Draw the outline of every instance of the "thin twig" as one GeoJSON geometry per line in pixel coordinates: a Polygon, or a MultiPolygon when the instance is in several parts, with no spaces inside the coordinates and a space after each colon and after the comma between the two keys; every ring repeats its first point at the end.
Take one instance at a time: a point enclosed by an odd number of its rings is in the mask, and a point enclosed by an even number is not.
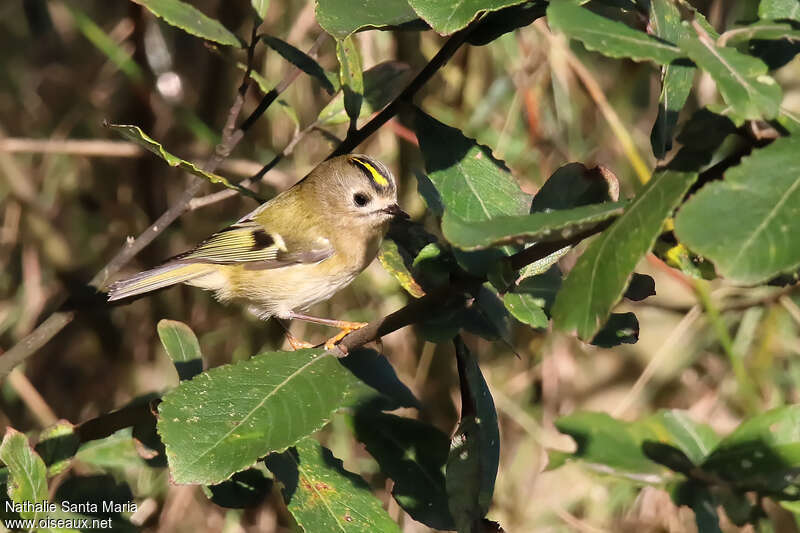
{"type": "MultiPolygon", "coordinates": [[[[194,177],[179,199],[137,238],[127,243],[90,281],[89,286],[99,289],[128,262],[176,219],[189,209],[190,201],[200,190],[205,181],[194,177]]],[[[38,350],[75,318],[74,310],[64,310],[63,299],[60,310],[55,312],[33,331],[0,357],[0,382],[4,379],[12,369],[38,350]]],[[[223,132],[223,139],[203,166],[205,170],[213,173],[243,137],[244,131],[235,125],[243,104],[245,95],[250,82],[250,71],[255,43],[255,38],[248,48],[248,67],[230,110],[223,132]]],[[[270,103],[299,75],[299,69],[294,67],[274,89],[275,94],[266,95],[261,104],[267,99],[270,103]]],[[[246,119],[252,123],[264,113],[268,106],[261,105],[246,119]]],[[[256,27],[252,33],[256,36],[256,27]]]]}
{"type": "Polygon", "coordinates": [[[414,96],[430,79],[440,68],[444,66],[466,40],[476,25],[477,21],[452,35],[439,51],[395,99],[361,128],[349,131],[343,142],[329,155],[328,159],[351,152],[353,150],[385,123],[399,113],[403,106],[409,104],[414,96]]]}

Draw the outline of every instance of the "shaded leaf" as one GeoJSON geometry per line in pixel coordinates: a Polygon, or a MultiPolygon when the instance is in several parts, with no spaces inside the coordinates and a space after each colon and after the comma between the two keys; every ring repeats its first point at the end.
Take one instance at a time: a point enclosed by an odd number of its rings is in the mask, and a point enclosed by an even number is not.
{"type": "Polygon", "coordinates": [[[550,27],[561,31],[570,37],[580,40],[587,49],[599,52],[607,56],[617,58],[624,57],[638,61],[649,60],[666,65],[685,54],[674,44],[631,28],[622,23],[605,18],[571,2],[562,1],[560,2],[551,2],[547,10],[547,19],[550,27]]]}
{"type": "Polygon", "coordinates": [[[420,17],[430,24],[433,29],[444,36],[450,34],[465,27],[481,13],[494,11],[523,2],[525,0],[460,0],[456,3],[444,2],[437,0],[407,0],[420,17]]]}
{"type": "Polygon", "coordinates": [[[548,324],[550,309],[562,282],[561,270],[553,264],[547,271],[522,278],[509,292],[503,295],[504,304],[514,318],[535,328],[545,328],[548,324]]]}
{"type": "Polygon", "coordinates": [[[777,408],[757,415],[745,421],[732,433],[720,441],[714,450],[702,464],[702,469],[729,481],[742,490],[753,490],[771,493],[781,493],[791,487],[791,493],[795,495],[800,487],[800,406],[793,405],[777,408]]]}
{"type": "Polygon", "coordinates": [[[261,504],[270,493],[273,486],[273,480],[265,475],[265,472],[257,468],[251,468],[236,473],[229,479],[217,484],[203,487],[203,491],[208,499],[217,505],[228,508],[244,508],[253,507],[261,504]]]}
{"type": "Polygon", "coordinates": [[[301,50],[286,42],[279,38],[267,35],[262,35],[261,38],[266,44],[277,52],[285,59],[310,76],[314,78],[320,83],[324,90],[331,94],[338,90],[338,80],[332,76],[329,77],[327,72],[321,67],[317,61],[301,50]]]}
{"type": "Polygon", "coordinates": [[[45,513],[30,509],[32,504],[44,502],[48,499],[47,474],[47,469],[43,460],[32,449],[25,435],[8,426],[5,433],[0,449],[0,460],[8,469],[7,492],[8,496],[12,502],[23,507],[13,509],[24,519],[37,519],[43,517],[45,513]]]}
{"type": "Polygon", "coordinates": [[[216,20],[208,17],[190,4],[177,0],[131,0],[145,7],[152,13],[169,24],[198,37],[221,44],[226,45],[241,47],[241,43],[237,36],[232,33],[216,20]]]}
{"type": "Polygon", "coordinates": [[[555,171],[545,182],[533,198],[530,213],[544,213],[556,210],[563,210],[610,201],[617,201],[619,197],[619,184],[617,178],[607,169],[603,167],[595,167],[590,169],[579,163],[568,163],[555,171]]]}
{"type": "Polygon", "coordinates": [[[652,247],[664,223],[697,177],[697,173],[686,173],[668,170],[658,171],[617,220],[607,229],[591,242],[565,280],[557,296],[553,309],[554,324],[557,328],[567,331],[577,331],[579,337],[585,340],[593,338],[599,330],[613,307],[622,297],[632,272],[638,262],[652,247]]]}
{"type": "Polygon", "coordinates": [[[348,37],[342,40],[337,40],[336,53],[340,67],[339,78],[343,93],[345,111],[350,118],[350,129],[356,128],[356,122],[361,112],[364,89],[363,74],[360,55],[352,37],[348,37]]]}
{"type": "Polygon", "coordinates": [[[182,322],[164,319],[157,323],[157,331],[163,346],[176,368],[180,380],[190,379],[201,372],[203,368],[202,354],[198,340],[191,328],[182,322]]]}
{"type": "Polygon", "coordinates": [[[192,163],[184,160],[166,151],[163,146],[151,138],[138,127],[133,125],[107,124],[106,126],[115,131],[125,138],[135,143],[161,158],[169,165],[173,167],[178,167],[196,176],[206,179],[212,183],[219,184],[236,191],[243,195],[262,201],[260,197],[248,189],[232,183],[224,177],[201,169],[192,163]]]}
{"type": "Polygon", "coordinates": [[[707,486],[699,482],[689,481],[680,485],[677,489],[675,499],[677,504],[689,506],[694,512],[698,533],[722,533],[720,526],[715,503],[712,494],[707,486]]]}
{"type": "Polygon", "coordinates": [[[408,387],[400,380],[386,357],[377,351],[365,348],[360,348],[353,351],[338,361],[362,382],[351,386],[350,398],[347,405],[361,409],[368,407],[377,410],[392,410],[404,407],[420,408],[420,403],[408,387]]]}
{"type": "MultiPolygon", "coordinates": [[[[695,69],[688,61],[677,60],[663,66],[662,72],[662,87],[659,99],[658,114],[651,133],[651,145],[654,155],[659,159],[663,158],[672,147],[672,141],[679,114],[685,103],[691,90],[695,69]]],[[[680,36],[689,30],[681,22],[681,17],[676,3],[670,0],[653,0],[650,5],[650,26],[655,36],[670,42],[677,42],[680,36]]]]}
{"type": "Polygon", "coordinates": [[[359,29],[368,28],[381,28],[398,25],[417,19],[417,15],[406,0],[316,0],[316,19],[320,26],[327,32],[338,39],[343,39],[359,29]]]}
{"type": "Polygon", "coordinates": [[[638,320],[635,314],[631,312],[625,313],[611,313],[608,320],[591,341],[591,344],[597,346],[605,348],[611,348],[623,344],[634,344],[638,341],[639,333],[639,325],[638,320]]]}
{"type": "Polygon", "coordinates": [[[78,436],[75,434],[73,425],[67,421],[62,420],[41,432],[39,436],[39,441],[34,448],[47,466],[47,476],[52,477],[66,470],[71,464],[73,458],[78,450],[80,442],[78,436]]]}
{"type": "Polygon", "coordinates": [[[507,244],[519,244],[532,241],[545,242],[567,239],[590,229],[605,221],[623,215],[626,203],[605,203],[520,216],[497,216],[484,221],[467,222],[456,215],[445,212],[442,224],[442,229],[445,236],[452,244],[466,250],[472,250],[507,244]]]}
{"type": "Polygon", "coordinates": [[[534,0],[511,6],[489,13],[483,17],[478,25],[468,36],[467,42],[475,46],[486,45],[501,36],[516,29],[527,26],[537,19],[545,15],[547,3],[543,1],[534,0]]]}
{"type": "Polygon", "coordinates": [[[476,359],[458,336],[455,341],[462,404],[460,422],[452,439],[446,469],[446,484],[450,511],[456,522],[459,531],[470,531],[471,525],[485,516],[491,503],[499,461],[500,442],[497,415],[491,394],[482,375],[476,359]]]}
{"type": "Polygon", "coordinates": [[[309,349],[290,352],[268,352],[236,364],[217,367],[184,382],[165,395],[159,409],[158,431],[166,447],[172,478],[177,483],[217,483],[253,464],[259,458],[271,452],[283,450],[326,424],[334,410],[344,405],[360,382],[332,356],[319,349],[309,349]]]}
{"type": "Polygon", "coordinates": [[[655,287],[655,281],[651,276],[634,272],[623,297],[632,301],[641,301],[656,294],[655,287]]]}
{"type": "Polygon", "coordinates": [[[370,487],[360,476],[344,469],[341,460],[335,458],[329,450],[310,438],[299,440],[295,447],[281,454],[272,454],[266,460],[266,464],[283,485],[283,495],[289,511],[300,526],[307,532],[399,532],[400,528],[391,519],[380,501],[373,495],[370,487]]]}
{"type": "Polygon", "coordinates": [[[782,94],[780,86],[767,73],[767,65],[759,59],[741,53],[731,48],[717,46],[707,35],[699,36],[686,33],[678,41],[679,46],[697,65],[708,73],[716,83],[719,91],[725,101],[736,115],[745,119],[773,118],[778,115],[782,94]]]}
{"type": "MultiPolygon", "coordinates": [[[[383,108],[402,92],[413,74],[409,66],[404,63],[393,61],[387,61],[363,71],[363,99],[360,113],[360,117],[366,117],[383,108]]],[[[339,92],[320,112],[317,119],[317,124],[321,126],[327,126],[347,123],[348,118],[344,105],[344,94],[339,92]]]]}
{"type": "Polygon", "coordinates": [[[800,211],[800,160],[796,157],[800,146],[800,138],[787,137],[778,139],[766,147],[754,151],[737,166],[727,170],[724,181],[707,184],[681,208],[675,222],[675,231],[680,241],[696,252],[714,261],[719,273],[733,281],[745,284],[761,283],[781,273],[796,270],[800,264],[800,236],[795,229],[800,211]],[[737,221],[731,225],[732,216],[737,221]]]}
{"type": "Polygon", "coordinates": [[[367,450],[377,461],[382,472],[394,481],[392,495],[406,512],[415,520],[435,529],[454,529],[454,521],[448,509],[448,500],[445,484],[444,468],[448,458],[449,437],[431,425],[420,421],[388,414],[365,411],[358,411],[351,420],[356,439],[365,444],[367,450]]]}

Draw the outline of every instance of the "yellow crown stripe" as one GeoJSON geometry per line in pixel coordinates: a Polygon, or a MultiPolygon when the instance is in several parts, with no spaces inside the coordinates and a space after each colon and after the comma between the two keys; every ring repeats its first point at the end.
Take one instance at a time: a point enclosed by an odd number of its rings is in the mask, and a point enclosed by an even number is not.
{"type": "Polygon", "coordinates": [[[379,185],[383,187],[389,186],[388,180],[373,166],[367,161],[356,157],[351,157],[352,160],[368,170],[373,180],[379,185]]]}

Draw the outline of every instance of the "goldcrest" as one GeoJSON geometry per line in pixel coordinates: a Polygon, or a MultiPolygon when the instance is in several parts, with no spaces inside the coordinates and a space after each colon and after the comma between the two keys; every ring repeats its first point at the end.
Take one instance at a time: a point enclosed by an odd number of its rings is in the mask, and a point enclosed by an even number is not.
{"type": "MultiPolygon", "coordinates": [[[[228,227],[212,235],[193,249],[169,259],[160,266],[112,284],[108,292],[108,301],[114,301],[182,283],[214,291],[216,298],[223,302],[242,301],[261,318],[299,319],[339,327],[343,332],[326,343],[328,349],[345,334],[363,324],[312,317],[301,313],[314,304],[326,300],[346,286],[373,261],[393,217],[408,217],[397,204],[397,185],[394,177],[385,165],[365,155],[343,155],[324,162],[303,179],[228,227]]],[[[294,347],[307,346],[289,337],[294,347]]]]}

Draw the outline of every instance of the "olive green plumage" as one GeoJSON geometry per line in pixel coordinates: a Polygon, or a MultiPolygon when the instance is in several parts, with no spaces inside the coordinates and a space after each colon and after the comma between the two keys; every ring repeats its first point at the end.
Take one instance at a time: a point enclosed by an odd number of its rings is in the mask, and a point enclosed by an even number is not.
{"type": "Polygon", "coordinates": [[[248,303],[253,311],[262,317],[292,318],[293,314],[330,297],[353,280],[375,257],[392,218],[404,214],[397,205],[396,183],[390,171],[382,163],[363,155],[346,155],[322,163],[304,179],[259,207],[232,225],[214,234],[194,248],[167,261],[163,265],[110,285],[108,296],[110,302],[180,283],[184,283],[214,291],[217,298],[223,301],[242,301],[248,303]]]}

